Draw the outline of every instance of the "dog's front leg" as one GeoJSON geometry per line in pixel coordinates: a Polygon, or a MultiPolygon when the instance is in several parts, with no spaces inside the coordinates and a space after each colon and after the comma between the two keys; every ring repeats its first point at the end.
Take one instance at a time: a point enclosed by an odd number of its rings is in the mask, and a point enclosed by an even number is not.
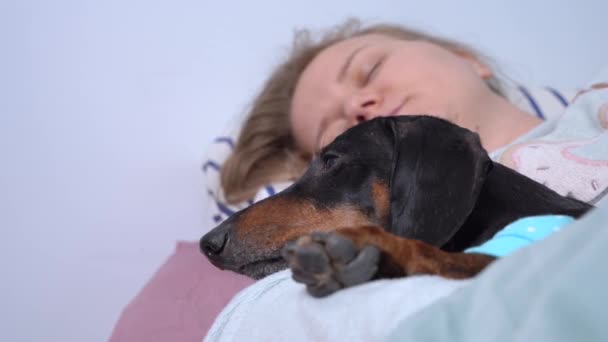
{"type": "Polygon", "coordinates": [[[283,255],[292,271],[294,280],[306,284],[308,292],[315,297],[326,296],[340,289],[360,284],[373,279],[398,277],[419,274],[439,275],[444,277],[459,279],[473,277],[495,259],[493,257],[481,254],[449,253],[420,241],[402,238],[387,232],[377,226],[362,226],[364,227],[343,228],[330,232],[316,232],[298,239],[284,248],[283,255]]]}

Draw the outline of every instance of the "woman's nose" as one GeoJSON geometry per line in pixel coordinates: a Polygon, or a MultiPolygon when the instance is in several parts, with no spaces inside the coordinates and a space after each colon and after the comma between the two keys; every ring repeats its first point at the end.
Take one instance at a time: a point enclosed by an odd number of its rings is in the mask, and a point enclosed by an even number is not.
{"type": "Polygon", "coordinates": [[[344,111],[347,116],[354,119],[357,123],[369,120],[381,115],[379,109],[381,106],[381,98],[378,94],[372,93],[361,93],[354,95],[346,101],[344,111]]]}

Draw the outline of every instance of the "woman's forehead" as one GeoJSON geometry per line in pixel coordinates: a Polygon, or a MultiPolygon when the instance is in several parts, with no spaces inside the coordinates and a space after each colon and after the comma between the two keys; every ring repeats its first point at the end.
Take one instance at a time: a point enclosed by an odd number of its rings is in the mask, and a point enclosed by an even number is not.
{"type": "Polygon", "coordinates": [[[368,35],[347,39],[330,46],[319,53],[303,71],[296,85],[292,101],[291,112],[296,113],[309,110],[318,107],[320,99],[324,98],[335,92],[335,86],[339,71],[348,55],[359,46],[371,38],[368,35]]]}
{"type": "Polygon", "coordinates": [[[366,45],[389,40],[393,40],[393,38],[384,35],[376,34],[368,34],[347,39],[334,44],[321,51],[304,70],[296,87],[296,90],[302,86],[303,87],[311,83],[329,83],[327,82],[318,82],[326,79],[335,81],[338,77],[338,73],[350,55],[358,49],[366,45]]]}

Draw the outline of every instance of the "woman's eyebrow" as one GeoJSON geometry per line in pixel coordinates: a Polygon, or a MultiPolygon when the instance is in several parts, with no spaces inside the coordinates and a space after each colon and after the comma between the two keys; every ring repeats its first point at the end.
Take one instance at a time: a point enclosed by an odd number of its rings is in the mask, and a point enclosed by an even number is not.
{"type": "Polygon", "coordinates": [[[340,70],[337,77],[337,81],[340,82],[344,79],[345,75],[351,64],[354,58],[360,51],[369,46],[369,44],[368,44],[361,46],[354,50],[347,58],[345,63],[340,70]]]}

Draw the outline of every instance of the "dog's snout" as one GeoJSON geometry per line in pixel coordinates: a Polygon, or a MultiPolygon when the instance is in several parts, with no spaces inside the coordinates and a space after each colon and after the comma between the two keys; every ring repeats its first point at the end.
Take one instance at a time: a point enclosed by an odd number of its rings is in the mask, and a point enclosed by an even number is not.
{"type": "Polygon", "coordinates": [[[225,229],[216,228],[205,235],[201,238],[200,245],[201,251],[206,255],[211,257],[220,254],[223,250],[226,244],[228,237],[227,230],[225,229]]]}

